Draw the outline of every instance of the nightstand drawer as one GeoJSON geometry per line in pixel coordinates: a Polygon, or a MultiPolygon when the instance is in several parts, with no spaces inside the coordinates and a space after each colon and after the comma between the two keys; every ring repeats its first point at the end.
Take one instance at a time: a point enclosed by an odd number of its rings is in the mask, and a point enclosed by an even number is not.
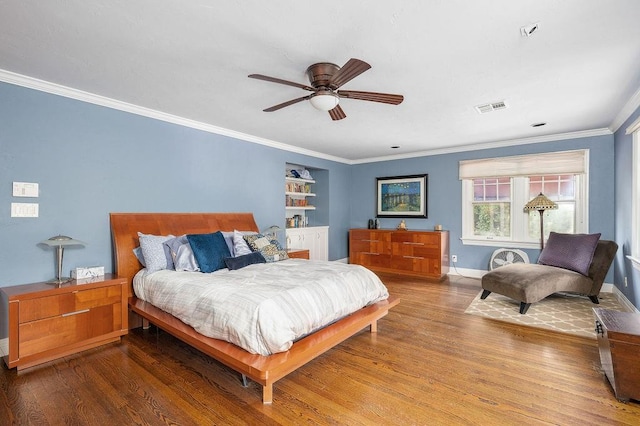
{"type": "Polygon", "coordinates": [[[122,329],[121,303],[89,308],[62,315],[21,324],[19,328],[19,357],[23,358],[53,348],[67,346],[81,342],[122,329]]]}
{"type": "Polygon", "coordinates": [[[25,300],[20,301],[19,323],[21,324],[37,320],[68,314],[104,305],[110,305],[121,301],[122,292],[122,286],[111,286],[84,290],[77,290],[73,292],[25,300]]]}

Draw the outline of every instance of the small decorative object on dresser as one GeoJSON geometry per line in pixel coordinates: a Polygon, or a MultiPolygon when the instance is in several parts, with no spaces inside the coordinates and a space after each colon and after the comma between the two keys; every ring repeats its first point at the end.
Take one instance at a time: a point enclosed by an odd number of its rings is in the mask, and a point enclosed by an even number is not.
{"type": "Polygon", "coordinates": [[[449,231],[414,231],[351,229],[349,235],[349,262],[362,265],[374,271],[395,273],[440,279],[444,278],[449,271],[449,231]]]}
{"type": "Polygon", "coordinates": [[[640,370],[638,366],[638,360],[640,356],[640,313],[621,312],[599,308],[593,308],[595,319],[595,328],[597,336],[602,368],[611,385],[618,400],[625,402],[631,399],[640,401],[640,370]]]}
{"type": "Polygon", "coordinates": [[[397,230],[407,230],[406,224],[404,220],[401,220],[401,221],[397,227],[397,230]]]}
{"type": "Polygon", "coordinates": [[[3,359],[9,368],[15,367],[19,370],[101,345],[120,340],[121,336],[127,333],[128,325],[127,296],[127,280],[107,273],[103,278],[91,278],[84,280],[72,280],[58,286],[52,286],[45,282],[4,287],[0,288],[8,302],[8,315],[9,353],[3,359]]]}
{"type": "Polygon", "coordinates": [[[100,277],[104,277],[104,266],[93,266],[91,267],[80,267],[76,268],[71,271],[71,279],[83,279],[100,277]]]}

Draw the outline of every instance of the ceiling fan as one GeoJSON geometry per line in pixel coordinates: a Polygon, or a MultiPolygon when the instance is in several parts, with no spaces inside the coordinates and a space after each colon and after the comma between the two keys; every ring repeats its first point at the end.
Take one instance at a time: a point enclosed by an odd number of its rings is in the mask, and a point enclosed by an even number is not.
{"type": "Polygon", "coordinates": [[[337,90],[343,85],[372,67],[369,64],[359,59],[351,58],[342,68],[332,63],[316,63],[307,68],[306,73],[310,82],[310,86],[259,74],[252,74],[247,77],[252,78],[291,86],[312,92],[311,94],[279,104],[263,110],[265,112],[272,112],[308,99],[315,108],[324,111],[328,111],[332,120],[339,120],[344,119],[346,115],[339,104],[340,98],[363,100],[398,105],[403,101],[403,95],[358,91],[337,90]]]}

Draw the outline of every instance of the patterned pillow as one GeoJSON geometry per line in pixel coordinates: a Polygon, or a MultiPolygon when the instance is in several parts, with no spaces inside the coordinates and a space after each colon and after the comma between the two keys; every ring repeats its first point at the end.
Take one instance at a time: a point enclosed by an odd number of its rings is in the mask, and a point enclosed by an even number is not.
{"type": "Polygon", "coordinates": [[[175,237],[172,235],[164,236],[160,236],[145,234],[138,232],[140,246],[144,260],[144,264],[148,273],[154,272],[159,270],[168,269],[173,269],[173,261],[169,249],[162,243],[175,237]]]}
{"type": "Polygon", "coordinates": [[[566,234],[551,232],[548,240],[538,259],[537,263],[571,270],[577,272],[588,277],[590,267],[596,247],[600,238],[601,234],[566,234]]]}
{"type": "Polygon", "coordinates": [[[257,234],[249,235],[245,235],[244,238],[246,242],[253,252],[261,252],[267,263],[289,259],[286,249],[285,251],[276,239],[270,239],[262,234],[257,234]]]}

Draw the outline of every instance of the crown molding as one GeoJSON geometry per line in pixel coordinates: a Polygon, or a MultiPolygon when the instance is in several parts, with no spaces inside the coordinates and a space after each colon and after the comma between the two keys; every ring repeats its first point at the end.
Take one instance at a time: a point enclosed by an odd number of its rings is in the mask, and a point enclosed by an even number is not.
{"type": "Polygon", "coordinates": [[[446,148],[436,149],[397,155],[371,158],[356,160],[352,161],[351,164],[358,164],[396,160],[420,157],[446,154],[505,147],[517,145],[551,142],[563,140],[608,135],[613,134],[609,128],[588,130],[572,132],[527,138],[515,139],[460,146],[446,148]]]}
{"type": "Polygon", "coordinates": [[[640,106],[640,87],[631,97],[617,115],[609,127],[614,134],[626,121],[640,106]]]}
{"type": "Polygon", "coordinates": [[[0,69],[0,81],[15,85],[118,110],[154,119],[236,139],[266,146],[290,152],[350,165],[397,160],[420,157],[496,148],[517,145],[539,143],[612,134],[640,105],[640,88],[630,99],[609,128],[597,129],[535,137],[491,142],[428,150],[404,154],[350,160],[286,144],[257,136],[228,129],[189,119],[109,98],[91,93],[0,69]]]}
{"type": "Polygon", "coordinates": [[[332,161],[349,164],[349,160],[302,148],[297,147],[257,136],[236,131],[185,118],[113,99],[72,88],[26,76],[0,69],[0,81],[11,84],[97,105],[154,119],[236,139],[295,153],[332,161]]]}

